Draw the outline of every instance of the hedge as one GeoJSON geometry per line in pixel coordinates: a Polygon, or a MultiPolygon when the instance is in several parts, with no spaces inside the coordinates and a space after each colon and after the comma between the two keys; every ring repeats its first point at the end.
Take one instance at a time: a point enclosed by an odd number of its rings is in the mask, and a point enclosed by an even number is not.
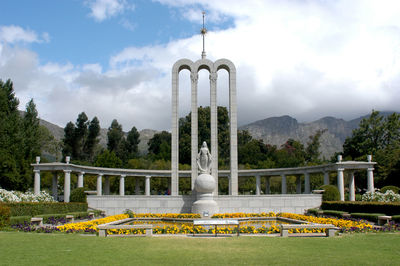
{"type": "Polygon", "coordinates": [[[313,208],[307,210],[307,214],[311,214],[317,216],[319,211],[319,209],[313,208]]]}
{"type": "Polygon", "coordinates": [[[396,215],[392,216],[392,219],[396,222],[400,222],[400,215],[396,215]]]}
{"type": "Polygon", "coordinates": [[[383,216],[386,214],[378,213],[351,213],[351,217],[354,218],[365,219],[369,221],[377,222],[379,216],[383,216]]]}
{"type": "Polygon", "coordinates": [[[10,220],[10,214],[11,212],[9,207],[4,204],[0,203],[0,228],[1,228],[9,224],[10,220]]]}
{"type": "Polygon", "coordinates": [[[39,203],[23,202],[18,203],[3,203],[10,208],[11,212],[11,216],[32,216],[46,214],[55,214],[53,213],[59,214],[71,212],[86,212],[88,208],[88,203],[53,203],[47,202],[39,203]]]}
{"type": "Polygon", "coordinates": [[[342,211],[332,210],[323,210],[323,214],[326,215],[328,215],[338,217],[342,217],[343,214],[347,212],[342,211]]]}
{"type": "Polygon", "coordinates": [[[10,217],[10,225],[24,224],[24,222],[30,223],[31,222],[31,218],[33,217],[30,216],[14,216],[10,217]]]}
{"type": "Polygon", "coordinates": [[[383,213],[387,215],[396,215],[400,214],[400,203],[396,202],[387,203],[383,202],[354,202],[332,201],[328,201],[326,202],[322,202],[321,209],[326,210],[331,210],[342,211],[350,213],[383,213]]]}
{"type": "MultiPolygon", "coordinates": [[[[43,223],[46,224],[51,223],[52,218],[53,219],[58,220],[63,218],[65,219],[67,214],[68,215],[73,215],[75,219],[83,219],[89,216],[89,212],[94,212],[95,216],[96,217],[100,216],[101,212],[100,210],[94,210],[96,211],[79,212],[75,212],[59,214],[49,214],[35,215],[34,217],[38,217],[43,218],[43,223]]],[[[13,216],[11,217],[10,218],[10,225],[23,224],[26,220],[26,222],[30,223],[31,219],[33,216],[13,216]]]]}

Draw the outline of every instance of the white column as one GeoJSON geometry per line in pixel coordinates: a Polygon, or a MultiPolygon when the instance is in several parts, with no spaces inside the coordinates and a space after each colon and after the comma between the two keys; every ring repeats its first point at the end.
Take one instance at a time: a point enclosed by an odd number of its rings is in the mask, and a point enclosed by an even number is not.
{"type": "Polygon", "coordinates": [[[355,201],[355,180],[354,171],[352,171],[350,172],[349,189],[349,200],[351,201],[355,201]]]}
{"type": "Polygon", "coordinates": [[[329,173],[330,172],[326,171],[324,173],[324,185],[329,185],[330,181],[329,183],[329,173]]]}
{"type": "Polygon", "coordinates": [[[270,190],[270,178],[268,175],[266,178],[266,183],[265,194],[270,194],[271,193],[270,190]]]}
{"type": "Polygon", "coordinates": [[[373,192],[375,191],[374,186],[374,177],[373,172],[374,168],[368,168],[367,170],[367,174],[368,190],[369,192],[373,192]]]}
{"type": "Polygon", "coordinates": [[[178,116],[179,96],[178,86],[179,84],[179,66],[174,67],[172,71],[172,112],[171,145],[171,195],[178,195],[178,189],[179,181],[178,183],[179,155],[179,120],[178,116]]]}
{"type": "Polygon", "coordinates": [[[344,168],[338,168],[337,171],[337,180],[338,188],[340,196],[340,201],[344,201],[345,200],[344,189],[344,168]]]}
{"type": "Polygon", "coordinates": [[[120,196],[124,196],[125,194],[125,175],[121,175],[120,178],[120,186],[119,188],[120,196]]]}
{"type": "Polygon", "coordinates": [[[97,177],[97,196],[101,196],[102,194],[102,180],[103,174],[99,174],[97,177]]]}
{"type": "Polygon", "coordinates": [[[229,195],[238,195],[238,153],[237,148],[238,150],[237,141],[237,104],[236,81],[236,71],[234,66],[232,65],[229,70],[229,98],[230,132],[230,164],[231,178],[230,180],[232,188],[229,195]]]}
{"type": "Polygon", "coordinates": [[[150,196],[150,180],[151,176],[146,176],[145,179],[145,194],[146,196],[150,196]]]}
{"type": "Polygon", "coordinates": [[[209,76],[210,82],[210,124],[211,132],[211,154],[213,158],[212,163],[212,167],[211,174],[215,179],[217,185],[214,191],[214,195],[218,195],[218,124],[217,113],[218,115],[217,106],[217,76],[218,76],[216,72],[211,72],[209,76]]]}
{"type": "Polygon", "coordinates": [[[34,172],[34,194],[38,195],[40,192],[40,170],[33,170],[34,172]]]}
{"type": "Polygon", "coordinates": [[[308,194],[312,193],[311,192],[310,185],[310,174],[307,172],[304,173],[305,181],[305,192],[303,193],[308,194]]]}
{"type": "Polygon", "coordinates": [[[84,174],[84,172],[80,172],[78,175],[78,187],[83,187],[83,180],[85,172],[84,174]]]}
{"type": "Polygon", "coordinates": [[[140,194],[140,190],[139,177],[135,177],[135,195],[139,195],[140,194]]]}
{"type": "Polygon", "coordinates": [[[104,193],[106,195],[110,195],[110,181],[109,177],[110,178],[109,176],[105,176],[105,180],[104,193]]]}
{"type": "Polygon", "coordinates": [[[198,114],[197,93],[198,77],[198,73],[192,71],[191,76],[191,189],[194,190],[194,184],[198,174],[197,158],[198,148],[198,114]]]}
{"type": "Polygon", "coordinates": [[[260,195],[261,184],[260,179],[260,175],[256,175],[256,195],[260,195]]]}
{"type": "Polygon", "coordinates": [[[64,202],[69,202],[70,200],[70,183],[71,185],[70,178],[71,170],[64,170],[65,175],[64,184],[64,202]]]}
{"type": "Polygon", "coordinates": [[[301,176],[297,175],[299,176],[296,176],[296,192],[297,194],[301,194],[302,192],[301,180],[301,176]]]}
{"type": "Polygon", "coordinates": [[[287,183],[286,176],[287,175],[283,174],[281,176],[281,194],[287,194],[287,183]]]}
{"type": "Polygon", "coordinates": [[[55,172],[53,173],[52,182],[52,195],[55,200],[57,200],[58,196],[58,176],[57,172],[55,172]]]}

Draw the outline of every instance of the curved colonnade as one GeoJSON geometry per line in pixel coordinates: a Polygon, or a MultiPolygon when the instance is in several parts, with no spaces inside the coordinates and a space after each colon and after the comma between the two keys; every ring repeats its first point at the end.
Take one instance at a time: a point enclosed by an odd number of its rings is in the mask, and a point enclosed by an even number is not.
{"type": "MultiPolygon", "coordinates": [[[[337,182],[341,200],[344,201],[344,173],[349,171],[349,194],[350,200],[355,200],[355,171],[366,170],[367,172],[368,191],[374,191],[374,180],[373,173],[375,162],[371,162],[371,156],[368,156],[368,162],[350,161],[342,161],[340,156],[338,162],[324,165],[289,168],[238,170],[238,177],[256,177],[256,196],[261,195],[261,178],[266,178],[265,194],[270,194],[269,179],[274,176],[281,176],[281,194],[287,194],[286,176],[296,176],[297,194],[310,194],[310,180],[312,174],[324,173],[324,184],[329,184],[329,174],[332,172],[337,172],[337,182]],[[304,192],[302,189],[301,176],[304,175],[304,192]]],[[[78,177],[77,187],[83,187],[85,174],[97,175],[97,185],[96,196],[103,196],[103,185],[102,178],[105,177],[104,188],[104,195],[110,194],[110,189],[109,176],[120,176],[119,196],[125,196],[125,178],[145,177],[145,196],[151,196],[150,179],[153,177],[162,177],[169,178],[169,185],[172,187],[174,180],[171,178],[172,170],[152,170],[130,169],[106,168],[70,164],[68,159],[66,163],[40,163],[40,158],[37,158],[36,164],[32,164],[34,173],[34,194],[40,193],[40,172],[53,172],[52,191],[54,197],[57,193],[57,172],[64,172],[64,201],[68,203],[71,189],[71,173],[76,173],[78,177]]],[[[179,177],[191,177],[192,170],[178,171],[179,177]]],[[[217,175],[230,178],[231,171],[227,170],[220,170],[217,175]]],[[[238,187],[236,186],[234,191],[231,186],[229,190],[229,195],[234,196],[238,196],[238,187]]],[[[176,189],[171,191],[171,196],[178,196],[178,185],[176,189]]],[[[136,183],[136,193],[138,193],[138,183],[136,183]]],[[[178,179],[175,183],[179,184],[178,179]]]]}

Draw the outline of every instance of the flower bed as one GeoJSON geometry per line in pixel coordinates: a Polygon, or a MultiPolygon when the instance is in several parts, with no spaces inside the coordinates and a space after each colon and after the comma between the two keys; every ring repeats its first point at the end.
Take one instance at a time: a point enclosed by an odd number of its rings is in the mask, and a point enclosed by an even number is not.
{"type": "Polygon", "coordinates": [[[3,189],[0,188],[0,202],[55,202],[55,201],[51,195],[44,191],[42,191],[38,194],[37,195],[31,192],[27,192],[25,193],[18,191],[10,191],[3,189]]]}
{"type": "MultiPolygon", "coordinates": [[[[159,218],[158,220],[152,221],[143,221],[133,220],[132,224],[153,224],[153,234],[199,234],[203,233],[214,234],[235,234],[237,229],[235,226],[220,226],[216,229],[212,225],[211,227],[197,226],[194,227],[192,223],[185,222],[177,223],[170,221],[162,221],[161,218],[198,218],[199,216],[195,214],[133,214],[134,217],[143,218],[159,218]]],[[[231,213],[217,214],[212,218],[220,218],[271,217],[281,217],[321,224],[332,224],[340,228],[342,232],[363,232],[375,230],[388,231],[399,230],[399,225],[392,225],[389,227],[379,228],[373,228],[373,226],[363,221],[358,221],[343,219],[327,218],[323,218],[298,214],[286,213],[275,214],[271,213],[256,214],[252,213],[231,213]]],[[[129,214],[121,214],[84,222],[67,224],[56,227],[53,231],[57,231],[69,233],[94,233],[98,232],[98,225],[129,218],[129,214]]],[[[269,226],[264,225],[253,226],[258,221],[249,221],[241,221],[240,233],[245,234],[272,234],[281,232],[279,224],[272,224],[269,226]]],[[[145,229],[109,229],[106,234],[136,234],[140,235],[145,233],[145,229]]],[[[324,229],[294,229],[289,233],[323,233],[324,229]]],[[[29,227],[27,231],[36,230],[33,228],[29,227]]],[[[43,233],[50,230],[42,230],[43,233]]]]}
{"type": "Polygon", "coordinates": [[[98,230],[97,226],[101,224],[104,224],[128,218],[130,217],[126,214],[120,214],[118,215],[110,216],[103,218],[90,221],[76,223],[72,223],[63,225],[56,227],[62,232],[72,233],[75,232],[80,232],[93,233],[98,232],[98,230]]]}

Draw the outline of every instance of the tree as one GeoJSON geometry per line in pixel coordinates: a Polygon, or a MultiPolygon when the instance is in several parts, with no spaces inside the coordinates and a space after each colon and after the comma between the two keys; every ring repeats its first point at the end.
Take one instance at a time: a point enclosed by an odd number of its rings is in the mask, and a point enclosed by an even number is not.
{"type": "Polygon", "coordinates": [[[140,138],[140,134],[137,130],[136,127],[132,127],[132,128],[128,133],[126,139],[123,143],[124,144],[123,147],[124,153],[125,155],[123,161],[127,161],[128,160],[136,157],[137,155],[138,149],[138,145],[140,141],[139,136],[140,138]]]}
{"type": "Polygon", "coordinates": [[[108,140],[107,144],[107,148],[109,151],[117,153],[118,150],[120,146],[120,144],[123,138],[124,134],[122,130],[122,125],[120,125],[116,119],[114,119],[111,124],[111,125],[108,130],[107,134],[108,140]]]}
{"type": "Polygon", "coordinates": [[[383,147],[383,141],[385,133],[384,118],[380,115],[379,111],[375,111],[373,110],[370,116],[361,120],[358,128],[353,130],[352,136],[346,139],[343,146],[343,152],[345,156],[351,156],[351,158],[356,158],[370,154],[375,154],[377,150],[382,149],[383,147]]]}
{"type": "Polygon", "coordinates": [[[310,163],[319,163],[320,161],[320,159],[319,158],[321,153],[319,152],[320,144],[320,139],[323,133],[324,133],[328,130],[325,129],[323,130],[317,130],[317,131],[314,135],[310,136],[309,137],[309,142],[307,143],[307,147],[305,151],[305,160],[310,163]]]}
{"type": "Polygon", "coordinates": [[[100,167],[116,168],[120,168],[122,166],[122,162],[120,158],[118,158],[116,154],[113,152],[108,150],[104,150],[101,154],[98,155],[95,162],[95,166],[100,167]]]}
{"type": "Polygon", "coordinates": [[[283,144],[281,149],[276,152],[277,159],[277,167],[296,167],[301,166],[305,164],[305,157],[306,155],[303,144],[302,144],[298,141],[291,139],[290,139],[284,144],[283,144]]]}
{"type": "Polygon", "coordinates": [[[99,121],[97,117],[94,117],[90,122],[88,128],[88,133],[84,146],[84,153],[87,159],[90,161],[93,159],[95,148],[99,141],[98,137],[100,133],[100,128],[99,121]]]}
{"type": "Polygon", "coordinates": [[[26,190],[32,184],[32,173],[30,163],[34,163],[34,157],[40,155],[40,148],[38,148],[38,128],[39,128],[36,108],[32,100],[28,103],[26,111],[26,118],[22,118],[18,110],[19,101],[15,96],[13,84],[9,79],[4,83],[0,79],[0,183],[3,189],[26,190]]]}
{"type": "Polygon", "coordinates": [[[354,160],[365,160],[365,156],[371,154],[377,163],[375,175],[378,186],[391,185],[399,185],[400,167],[400,115],[396,113],[391,114],[385,117],[378,111],[373,110],[370,116],[361,120],[358,128],[354,129],[351,136],[345,140],[343,147],[343,155],[354,160]]]}
{"type": "Polygon", "coordinates": [[[38,113],[36,109],[36,106],[32,98],[26,106],[26,111],[23,120],[24,145],[24,156],[28,161],[33,162],[36,156],[40,155],[41,146],[40,145],[40,135],[39,122],[38,113]]]}
{"type": "Polygon", "coordinates": [[[64,129],[63,148],[62,155],[63,153],[63,160],[64,160],[66,156],[70,156],[74,153],[73,152],[75,146],[74,141],[75,143],[75,126],[72,122],[68,122],[65,128],[64,129]]]}
{"type": "Polygon", "coordinates": [[[157,133],[148,141],[149,151],[149,155],[155,159],[155,160],[160,159],[167,161],[171,160],[171,135],[170,133],[166,131],[162,131],[161,133],[157,133]]]}
{"type": "Polygon", "coordinates": [[[66,127],[64,128],[63,149],[62,153],[63,153],[64,160],[66,156],[72,156],[72,159],[76,161],[80,161],[85,164],[93,162],[94,155],[96,146],[99,142],[98,138],[100,131],[99,121],[96,116],[89,122],[86,114],[83,112],[79,114],[75,124],[71,122],[67,123],[66,127]]]}
{"type": "Polygon", "coordinates": [[[84,160],[85,156],[83,151],[85,143],[88,133],[88,118],[84,111],[78,115],[78,116],[77,120],[75,124],[74,137],[74,142],[73,153],[72,155],[74,159],[79,160],[84,160]]]}

